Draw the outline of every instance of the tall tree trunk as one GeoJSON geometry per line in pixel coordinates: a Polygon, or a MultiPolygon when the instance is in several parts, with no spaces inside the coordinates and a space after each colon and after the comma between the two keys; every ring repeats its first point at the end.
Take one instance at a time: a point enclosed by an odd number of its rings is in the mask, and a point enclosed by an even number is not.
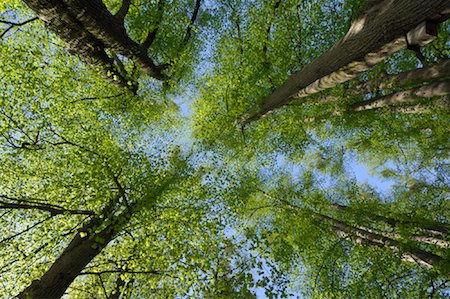
{"type": "MultiPolygon", "coordinates": [[[[45,1],[33,0],[23,0],[37,15],[44,23],[67,43],[72,51],[83,56],[86,61],[95,67],[102,66],[101,70],[105,69],[105,74],[108,70],[112,73],[113,60],[106,55],[105,49],[119,53],[135,61],[145,73],[157,79],[161,80],[166,77],[161,73],[165,66],[156,66],[147,53],[147,48],[142,47],[128,36],[121,18],[113,16],[108,10],[101,0],[49,0],[45,1]],[[90,49],[94,46],[94,50],[90,49]]],[[[113,74],[122,79],[117,71],[113,74]]],[[[126,86],[128,81],[124,80],[126,86]]],[[[114,78],[114,75],[108,76],[114,78]]]]}
{"type": "Polygon", "coordinates": [[[17,296],[19,299],[42,298],[59,298],[62,296],[73,281],[80,273],[107,245],[116,235],[124,224],[128,221],[132,214],[132,208],[131,206],[115,216],[109,207],[105,208],[101,216],[97,216],[93,218],[80,229],[59,257],[46,272],[42,275],[40,279],[34,281],[23,291],[17,296]],[[107,220],[111,222],[104,227],[101,226],[107,220]],[[108,217],[111,213],[112,216],[108,217]]]}
{"type": "Polygon", "coordinates": [[[113,59],[107,55],[104,44],[93,36],[90,32],[86,31],[74,16],[69,13],[65,5],[61,1],[55,0],[42,1],[36,0],[23,0],[50,29],[60,37],[68,46],[70,52],[80,55],[86,63],[90,65],[94,70],[98,70],[104,79],[116,85],[122,89],[130,89],[133,91],[137,91],[137,86],[128,84],[128,80],[125,75],[121,73],[117,67],[115,67],[113,59]]]}
{"type": "Polygon", "coordinates": [[[340,236],[343,237],[350,237],[351,240],[358,244],[366,246],[386,247],[390,248],[396,252],[402,252],[403,259],[407,261],[412,261],[428,268],[431,268],[438,264],[442,261],[442,257],[435,254],[410,245],[408,248],[403,248],[402,244],[398,241],[380,234],[372,232],[362,228],[355,227],[344,222],[322,214],[314,213],[320,220],[331,225],[332,230],[340,236]]]}
{"type": "MultiPolygon", "coordinates": [[[[450,227],[448,224],[440,223],[428,220],[422,220],[417,221],[409,220],[402,220],[396,219],[392,217],[388,217],[377,213],[372,210],[364,210],[364,219],[383,222],[387,224],[393,228],[413,225],[415,228],[419,228],[421,233],[423,233],[423,236],[434,236],[441,240],[445,240],[449,237],[450,227]]],[[[332,210],[337,210],[341,211],[345,213],[354,213],[355,211],[351,207],[340,204],[334,203],[330,205],[332,210]]]]}
{"type": "Polygon", "coordinates": [[[368,81],[361,83],[351,88],[350,92],[360,94],[365,93],[374,92],[378,90],[383,90],[391,88],[395,86],[402,86],[408,84],[417,84],[422,83],[433,80],[440,79],[445,79],[450,77],[450,59],[446,59],[438,63],[422,68],[410,71],[403,72],[398,74],[385,76],[384,77],[368,81]]]}
{"type": "Polygon", "coordinates": [[[372,8],[354,22],[344,38],[337,43],[330,49],[291,77],[281,86],[263,100],[261,105],[254,111],[250,111],[240,120],[243,124],[253,121],[270,111],[288,103],[294,98],[305,97],[349,80],[357,76],[382,60],[386,57],[410,44],[416,44],[423,45],[431,41],[436,32],[434,22],[446,20],[450,13],[450,3],[446,0],[401,0],[395,1],[385,0],[372,8]]]}
{"type": "Polygon", "coordinates": [[[301,207],[291,204],[287,201],[282,199],[275,199],[287,208],[296,211],[305,211],[309,214],[313,215],[321,224],[326,223],[328,227],[340,237],[348,237],[355,243],[360,245],[382,247],[390,248],[396,252],[401,252],[404,260],[410,262],[414,262],[426,267],[431,268],[438,264],[444,259],[440,256],[413,246],[404,247],[399,241],[374,231],[370,231],[362,227],[356,227],[347,223],[346,222],[318,212],[306,207],[301,207]]]}
{"type": "Polygon", "coordinates": [[[430,98],[440,96],[445,96],[450,94],[450,80],[445,81],[436,82],[420,87],[409,90],[399,92],[388,95],[375,98],[370,100],[358,102],[351,105],[349,111],[360,111],[364,110],[377,109],[392,105],[403,104],[410,104],[416,102],[418,98],[430,98]]]}

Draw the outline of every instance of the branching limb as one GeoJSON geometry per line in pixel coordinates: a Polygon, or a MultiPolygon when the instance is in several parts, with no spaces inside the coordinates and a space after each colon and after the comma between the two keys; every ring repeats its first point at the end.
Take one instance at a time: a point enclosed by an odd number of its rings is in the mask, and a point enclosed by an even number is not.
{"type": "Polygon", "coordinates": [[[125,270],[119,269],[117,270],[113,270],[93,271],[84,271],[79,274],[82,275],[98,275],[115,273],[128,274],[143,274],[160,275],[164,275],[164,272],[154,270],[144,271],[139,271],[125,270]]]}
{"type": "Polygon", "coordinates": [[[9,25],[9,27],[4,30],[0,35],[0,39],[4,37],[8,31],[9,32],[12,28],[17,27],[19,27],[25,25],[38,19],[37,17],[34,17],[30,19],[23,22],[18,23],[14,22],[10,22],[5,20],[0,20],[0,23],[9,25]]]}
{"type": "Polygon", "coordinates": [[[121,23],[125,23],[124,22],[125,17],[129,10],[129,8],[131,4],[131,0],[123,0],[120,8],[116,14],[115,13],[115,17],[119,19],[121,23]]]}
{"type": "Polygon", "coordinates": [[[26,199],[18,198],[14,198],[4,195],[0,195],[0,198],[5,199],[11,202],[0,201],[0,209],[23,209],[40,210],[50,212],[52,216],[55,215],[62,214],[85,215],[95,215],[95,213],[91,211],[87,210],[77,210],[67,209],[62,206],[37,202],[26,199]]]}
{"type": "Polygon", "coordinates": [[[191,17],[190,22],[187,28],[185,36],[180,46],[180,53],[186,47],[192,35],[192,29],[194,25],[198,15],[201,4],[201,0],[196,0],[196,1],[193,13],[191,17]]]}
{"type": "Polygon", "coordinates": [[[154,28],[153,29],[149,31],[147,36],[141,45],[143,51],[147,52],[149,48],[154,41],[156,37],[157,33],[159,29],[163,14],[164,10],[163,9],[165,4],[164,0],[159,0],[157,6],[157,16],[155,22],[156,23],[154,28]]]}

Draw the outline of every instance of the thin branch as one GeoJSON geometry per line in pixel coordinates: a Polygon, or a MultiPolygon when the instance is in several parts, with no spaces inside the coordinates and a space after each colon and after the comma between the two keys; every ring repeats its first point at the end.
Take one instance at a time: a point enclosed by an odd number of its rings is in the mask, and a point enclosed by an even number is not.
{"type": "Polygon", "coordinates": [[[79,274],[82,275],[98,275],[115,273],[128,274],[145,274],[160,275],[164,275],[164,272],[158,271],[141,271],[123,270],[105,270],[101,271],[84,271],[79,274]]]}
{"type": "Polygon", "coordinates": [[[31,230],[37,226],[48,220],[52,218],[53,217],[48,217],[43,220],[39,221],[22,231],[8,237],[2,240],[0,240],[0,244],[4,243],[17,237],[31,230]]]}
{"type": "Polygon", "coordinates": [[[129,8],[131,4],[131,0],[123,0],[120,8],[116,14],[115,15],[115,16],[121,23],[125,23],[124,22],[125,17],[129,10],[129,8]]]}
{"type": "Polygon", "coordinates": [[[160,26],[160,24],[162,20],[164,4],[165,4],[164,0],[159,0],[157,6],[157,15],[155,19],[155,24],[153,29],[149,31],[147,36],[141,45],[142,49],[142,51],[147,52],[150,46],[151,46],[155,39],[160,26]]]}
{"type": "Polygon", "coordinates": [[[7,24],[9,25],[9,27],[3,31],[0,35],[0,39],[4,37],[8,31],[15,27],[19,27],[25,25],[38,19],[38,17],[34,17],[30,19],[23,22],[18,23],[14,22],[10,22],[5,20],[0,20],[0,23],[7,24]]]}
{"type": "Polygon", "coordinates": [[[0,198],[6,199],[11,201],[15,201],[18,203],[12,203],[8,202],[0,201],[0,209],[32,209],[45,211],[50,212],[52,216],[54,215],[63,214],[67,213],[77,215],[95,215],[95,213],[91,211],[87,210],[79,210],[67,209],[63,207],[57,205],[42,203],[34,202],[29,200],[23,199],[14,198],[4,195],[0,195],[0,198]]]}
{"type": "Polygon", "coordinates": [[[190,22],[187,28],[185,36],[181,45],[180,46],[180,52],[185,48],[190,39],[192,35],[192,29],[194,25],[197,18],[198,14],[201,4],[201,0],[196,0],[196,1],[193,13],[191,17],[190,22]]]}
{"type": "Polygon", "coordinates": [[[127,93],[123,92],[116,95],[103,97],[86,97],[74,100],[70,102],[71,104],[74,103],[82,101],[88,101],[97,100],[110,99],[119,97],[126,94],[127,93]]]}

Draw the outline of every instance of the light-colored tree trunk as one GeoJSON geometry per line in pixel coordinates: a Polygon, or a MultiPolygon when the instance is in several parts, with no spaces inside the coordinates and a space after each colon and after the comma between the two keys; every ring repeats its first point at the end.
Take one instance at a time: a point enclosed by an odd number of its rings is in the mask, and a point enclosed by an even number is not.
{"type": "Polygon", "coordinates": [[[399,92],[388,95],[375,98],[370,100],[358,102],[351,105],[349,111],[359,111],[382,108],[387,106],[403,104],[412,104],[417,101],[418,98],[429,98],[441,96],[445,96],[450,94],[450,80],[445,81],[436,82],[420,87],[409,90],[399,92]]]}
{"type": "Polygon", "coordinates": [[[395,1],[385,0],[374,6],[354,22],[345,36],[330,49],[291,77],[281,86],[263,100],[261,105],[254,110],[249,112],[241,118],[241,123],[243,124],[253,121],[265,114],[288,103],[293,99],[307,96],[347,81],[357,76],[381,61],[386,57],[408,45],[407,34],[409,38],[409,45],[416,44],[423,45],[431,41],[435,31],[435,22],[446,20],[450,13],[450,2],[446,0],[399,0],[395,1]]]}
{"type": "Polygon", "coordinates": [[[343,221],[321,214],[315,213],[320,220],[329,224],[333,231],[341,237],[349,237],[354,242],[361,245],[366,246],[387,247],[396,252],[402,252],[402,258],[406,261],[416,262],[417,263],[428,268],[431,268],[438,264],[442,261],[442,257],[435,254],[410,245],[408,248],[402,248],[400,242],[396,240],[378,233],[372,232],[365,229],[352,226],[343,221]]]}
{"type": "Polygon", "coordinates": [[[359,84],[353,87],[349,91],[356,94],[374,92],[378,90],[383,90],[399,86],[403,86],[409,84],[416,84],[438,79],[445,79],[450,77],[450,59],[446,59],[438,63],[419,69],[403,72],[398,74],[385,76],[381,78],[368,81],[359,84]]]}

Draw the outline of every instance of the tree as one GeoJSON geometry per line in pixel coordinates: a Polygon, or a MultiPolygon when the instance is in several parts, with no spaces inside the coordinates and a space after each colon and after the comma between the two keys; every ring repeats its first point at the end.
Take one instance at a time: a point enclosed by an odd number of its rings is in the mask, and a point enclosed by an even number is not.
{"type": "Polygon", "coordinates": [[[419,1],[414,2],[408,1],[391,3],[381,2],[371,7],[354,22],[345,36],[328,51],[295,74],[280,87],[262,101],[261,108],[243,119],[243,123],[256,119],[273,109],[289,102],[291,98],[302,98],[325,89],[347,81],[357,76],[393,53],[407,46],[422,46],[431,41],[436,33],[436,23],[444,21],[448,16],[448,4],[444,2],[434,2],[432,6],[426,1],[419,1]],[[392,24],[392,28],[387,29],[388,24],[392,24]]]}
{"type": "Polygon", "coordinates": [[[267,297],[282,297],[297,291],[309,297],[361,297],[365,288],[375,297],[443,295],[448,287],[448,145],[448,21],[437,27],[433,26],[447,18],[448,5],[441,0],[426,6],[423,1],[394,1],[385,9],[368,5],[361,17],[365,1],[323,1],[319,0],[215,1],[23,1],[10,0],[0,4],[1,19],[0,138],[0,216],[2,235],[0,242],[0,281],[6,296],[30,297],[173,298],[181,297],[252,298],[262,287],[267,297]],[[305,99],[292,102],[273,114],[247,124],[239,117],[255,108],[296,72],[313,68],[318,62],[325,67],[306,87],[305,99]],[[355,156],[396,185],[386,196],[357,181],[348,169],[355,156]],[[401,50],[368,69],[362,61],[374,49],[376,63],[389,53],[381,53],[384,46],[397,38],[403,47],[407,31],[411,49],[401,50]],[[339,78],[319,92],[309,84],[357,61],[358,71],[339,78]],[[391,31],[381,34],[377,25],[383,20],[397,17],[399,8],[406,9],[391,31]],[[194,113],[184,119],[178,108],[182,97],[194,98],[194,113]],[[343,60],[327,64],[323,58],[342,51],[343,60]],[[348,45],[362,45],[362,50],[347,54],[348,45]],[[367,21],[359,32],[354,32],[365,17],[367,21]],[[348,36],[338,42],[352,22],[348,36]],[[381,37],[364,43],[371,36],[381,37]]]}

